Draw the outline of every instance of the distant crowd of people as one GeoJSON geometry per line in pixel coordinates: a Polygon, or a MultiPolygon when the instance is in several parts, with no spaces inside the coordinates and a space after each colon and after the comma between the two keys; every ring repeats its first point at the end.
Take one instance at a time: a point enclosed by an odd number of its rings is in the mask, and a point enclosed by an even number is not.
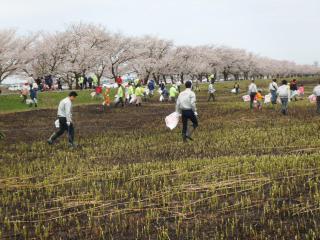
{"type": "MultiPolygon", "coordinates": [[[[267,95],[270,99],[270,101],[273,107],[279,102],[281,105],[281,112],[284,116],[288,114],[288,103],[292,101],[297,101],[300,99],[304,99],[305,89],[303,84],[298,85],[297,81],[298,80],[294,79],[290,82],[283,80],[279,86],[277,82],[277,79],[273,79],[269,86],[269,95],[267,95]]],[[[262,110],[262,100],[267,96],[262,96],[262,90],[258,88],[254,80],[253,79],[248,88],[248,93],[250,97],[250,109],[254,109],[254,103],[258,109],[262,110]]],[[[317,112],[320,113],[320,81],[319,84],[314,88],[313,92],[313,96],[310,98],[314,97],[317,104],[317,112]]]]}
{"type": "MultiPolygon", "coordinates": [[[[94,98],[99,98],[103,99],[103,108],[110,107],[113,101],[115,107],[123,106],[131,104],[140,107],[144,101],[154,96],[157,88],[160,96],[159,101],[176,103],[176,112],[182,115],[183,128],[182,131],[183,141],[192,140],[191,136],[193,131],[187,131],[189,119],[193,125],[193,130],[197,128],[198,124],[196,105],[196,97],[195,92],[200,90],[199,82],[186,81],[185,86],[185,90],[181,92],[181,80],[167,86],[165,82],[160,82],[158,86],[154,80],[149,80],[145,83],[139,79],[125,82],[119,75],[115,81],[116,86],[114,100],[111,99],[111,91],[110,87],[102,87],[98,82],[97,78],[90,78],[80,77],[78,82],[81,89],[95,89],[90,95],[94,98]]],[[[267,103],[272,103],[273,109],[278,102],[281,104],[281,112],[284,116],[288,114],[288,103],[291,101],[297,101],[304,98],[305,89],[303,84],[298,85],[296,78],[288,83],[287,80],[282,80],[280,86],[275,78],[269,83],[268,90],[269,94],[264,96],[253,79],[248,87],[248,93],[247,95],[251,110],[255,109],[262,110],[263,100],[267,103]]],[[[70,95],[59,103],[58,114],[59,131],[55,133],[49,138],[48,143],[53,144],[57,138],[66,131],[68,132],[70,146],[73,146],[74,132],[72,121],[72,103],[76,98],[78,94],[74,91],[69,94],[70,95]]],[[[37,92],[41,89],[37,81],[25,84],[22,90],[23,102],[27,101],[30,94],[30,106],[35,105],[37,108],[37,92]]],[[[209,79],[208,90],[208,102],[216,100],[216,95],[215,83],[213,79],[209,79]]],[[[320,115],[320,81],[313,91],[313,96],[317,104],[317,111],[320,115]]],[[[240,94],[240,85],[237,81],[232,92],[236,94],[240,94]]],[[[50,77],[46,83],[47,84],[51,83],[50,77]]]]}

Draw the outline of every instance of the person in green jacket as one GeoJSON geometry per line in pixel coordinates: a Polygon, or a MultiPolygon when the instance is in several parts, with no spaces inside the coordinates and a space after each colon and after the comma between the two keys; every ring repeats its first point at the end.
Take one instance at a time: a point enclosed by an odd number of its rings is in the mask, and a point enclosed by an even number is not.
{"type": "Polygon", "coordinates": [[[78,83],[80,87],[81,91],[83,89],[84,77],[82,76],[81,75],[78,79],[78,83]]]}
{"type": "Polygon", "coordinates": [[[92,80],[93,86],[96,87],[98,86],[98,77],[94,74],[93,73],[92,80]]]}
{"type": "Polygon", "coordinates": [[[115,107],[117,107],[121,102],[121,106],[124,107],[124,103],[125,93],[124,88],[119,82],[118,87],[117,94],[117,98],[118,98],[115,104],[115,107]]]}
{"type": "Polygon", "coordinates": [[[135,88],[136,86],[137,88],[140,83],[140,79],[135,79],[134,82],[135,88]]]}
{"type": "Polygon", "coordinates": [[[169,95],[170,101],[175,102],[176,100],[176,98],[179,92],[178,91],[175,85],[172,85],[169,91],[169,95]]]}
{"type": "Polygon", "coordinates": [[[135,90],[132,83],[130,81],[129,84],[128,90],[129,98],[129,104],[135,92],[135,90]]]}
{"type": "Polygon", "coordinates": [[[138,84],[135,90],[136,100],[137,98],[136,102],[136,106],[141,106],[142,102],[142,98],[144,95],[144,88],[140,86],[142,85],[138,84]]]}

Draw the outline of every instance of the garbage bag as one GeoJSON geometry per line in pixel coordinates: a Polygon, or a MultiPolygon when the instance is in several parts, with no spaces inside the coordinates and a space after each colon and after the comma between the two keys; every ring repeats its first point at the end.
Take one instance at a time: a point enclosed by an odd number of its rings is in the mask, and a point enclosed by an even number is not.
{"type": "Polygon", "coordinates": [[[54,123],[56,128],[60,128],[60,123],[58,118],[54,123]]]}
{"type": "Polygon", "coordinates": [[[271,103],[271,94],[267,94],[269,95],[265,95],[264,103],[267,104],[271,103]]]}
{"type": "Polygon", "coordinates": [[[172,130],[177,127],[178,123],[179,123],[179,119],[181,115],[182,114],[180,114],[176,112],[175,112],[171,114],[166,117],[165,120],[166,126],[171,130],[172,130]]]}
{"type": "Polygon", "coordinates": [[[114,101],[115,105],[116,104],[120,101],[120,97],[117,95],[116,94],[114,101]]]}
{"type": "Polygon", "coordinates": [[[250,95],[246,95],[242,97],[243,101],[245,102],[249,102],[250,100],[250,95]]]}
{"type": "Polygon", "coordinates": [[[236,93],[236,89],[235,88],[231,90],[231,93],[236,93]]]}
{"type": "Polygon", "coordinates": [[[33,104],[33,100],[31,99],[27,99],[26,102],[27,105],[32,104],[33,104]]]}
{"type": "Polygon", "coordinates": [[[90,94],[93,99],[96,95],[96,92],[93,92],[90,94]]]}
{"type": "Polygon", "coordinates": [[[313,94],[308,97],[308,98],[311,104],[312,103],[316,103],[316,99],[317,97],[313,94]]]}
{"type": "Polygon", "coordinates": [[[132,95],[130,102],[130,104],[134,104],[137,100],[137,99],[136,95],[132,95]]]}
{"type": "Polygon", "coordinates": [[[164,101],[164,99],[163,95],[161,95],[159,101],[162,102],[164,101]]]}
{"type": "Polygon", "coordinates": [[[299,95],[298,91],[292,91],[291,94],[291,99],[299,95]]]}

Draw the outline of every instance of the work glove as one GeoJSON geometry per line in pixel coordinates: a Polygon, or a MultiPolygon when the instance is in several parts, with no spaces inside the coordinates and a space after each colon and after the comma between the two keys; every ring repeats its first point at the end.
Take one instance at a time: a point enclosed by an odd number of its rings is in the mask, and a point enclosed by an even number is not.
{"type": "Polygon", "coordinates": [[[194,113],[197,118],[199,116],[197,112],[194,113]]]}
{"type": "Polygon", "coordinates": [[[71,122],[67,122],[67,123],[68,128],[71,124],[71,122]]]}

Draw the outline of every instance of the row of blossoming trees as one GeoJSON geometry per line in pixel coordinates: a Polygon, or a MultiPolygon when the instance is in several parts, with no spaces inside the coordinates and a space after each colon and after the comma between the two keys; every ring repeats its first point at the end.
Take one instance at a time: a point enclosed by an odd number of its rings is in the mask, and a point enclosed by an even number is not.
{"type": "Polygon", "coordinates": [[[195,46],[177,46],[171,41],[149,36],[139,37],[130,37],[117,33],[108,32],[103,26],[79,23],[68,26],[64,31],[52,33],[44,33],[30,34],[26,36],[20,36],[13,30],[0,30],[0,83],[11,75],[22,74],[34,78],[39,78],[49,75],[63,79],[71,87],[77,84],[79,76],[94,72],[100,81],[101,77],[114,78],[119,75],[135,74],[145,81],[153,77],[157,82],[167,79],[177,80],[196,79],[201,80],[213,74],[214,78],[235,79],[267,78],[280,77],[289,77],[315,75],[319,73],[319,68],[309,65],[301,65],[288,61],[281,61],[259,56],[242,49],[236,49],[228,47],[211,45],[195,46]]]}

